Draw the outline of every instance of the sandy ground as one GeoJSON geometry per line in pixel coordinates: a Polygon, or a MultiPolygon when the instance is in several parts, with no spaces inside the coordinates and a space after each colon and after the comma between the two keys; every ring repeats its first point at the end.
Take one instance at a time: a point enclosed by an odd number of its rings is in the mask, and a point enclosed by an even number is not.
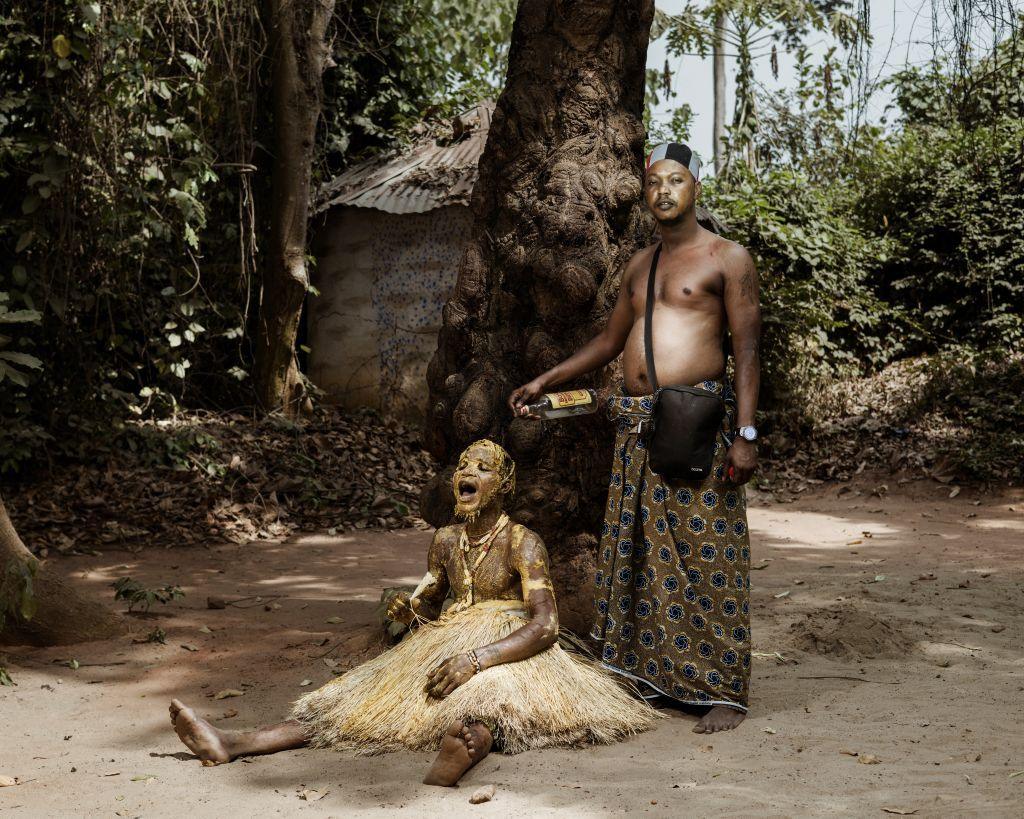
{"type": "Polygon", "coordinates": [[[18,686],[0,688],[0,773],[21,782],[0,790],[0,812],[13,816],[171,816],[356,815],[603,816],[609,814],[771,816],[858,815],[1021,816],[1024,807],[1024,753],[1024,649],[1020,636],[1024,620],[1024,497],[1020,492],[993,497],[924,481],[904,485],[862,477],[858,487],[815,487],[787,503],[753,497],[750,516],[754,562],[753,625],[756,651],[751,716],[737,732],[707,738],[690,732],[695,719],[674,713],[653,731],[616,746],[576,751],[549,751],[487,758],[453,790],[419,785],[430,754],[401,753],[373,759],[307,749],[205,769],[180,746],[167,721],[167,701],[177,695],[224,727],[244,727],[281,718],[293,699],[370,652],[380,587],[415,582],[421,574],[429,533],[414,530],[199,549],[161,549],[65,559],[58,565],[109,600],[111,580],[127,574],[150,585],[181,584],[188,595],[147,617],[133,618],[136,637],[162,627],[167,645],[124,640],[58,649],[10,649],[7,663],[18,686]],[[222,610],[207,610],[206,596],[261,596],[222,610]],[[498,788],[492,803],[469,805],[472,790],[487,783],[498,788]],[[244,692],[236,698],[214,699],[224,688],[244,692]],[[891,490],[874,496],[869,490],[885,482],[891,490]]]}

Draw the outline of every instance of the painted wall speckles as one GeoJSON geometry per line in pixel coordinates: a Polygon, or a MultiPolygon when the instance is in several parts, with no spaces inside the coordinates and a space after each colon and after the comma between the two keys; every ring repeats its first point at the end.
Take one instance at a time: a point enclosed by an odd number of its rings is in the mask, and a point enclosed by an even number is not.
{"type": "Polygon", "coordinates": [[[422,420],[428,396],[425,380],[426,367],[434,351],[444,303],[455,282],[458,263],[471,229],[471,216],[466,206],[450,205],[422,214],[391,214],[375,210],[336,206],[315,233],[312,249],[317,260],[312,279],[321,296],[309,299],[310,378],[335,402],[347,407],[369,406],[400,417],[422,420]]]}

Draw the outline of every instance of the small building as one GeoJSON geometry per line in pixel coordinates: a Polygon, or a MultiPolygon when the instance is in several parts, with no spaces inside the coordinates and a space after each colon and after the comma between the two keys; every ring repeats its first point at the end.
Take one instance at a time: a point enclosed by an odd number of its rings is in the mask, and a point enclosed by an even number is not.
{"type": "Polygon", "coordinates": [[[458,264],[472,227],[469,203],[494,104],[486,102],[453,120],[451,135],[422,140],[401,156],[375,159],[352,167],[320,188],[311,245],[316,260],[311,281],[320,294],[308,300],[309,373],[313,382],[325,392],[329,400],[349,408],[372,407],[391,415],[418,420],[423,418],[427,400],[426,367],[436,347],[442,308],[455,283],[458,264]]]}

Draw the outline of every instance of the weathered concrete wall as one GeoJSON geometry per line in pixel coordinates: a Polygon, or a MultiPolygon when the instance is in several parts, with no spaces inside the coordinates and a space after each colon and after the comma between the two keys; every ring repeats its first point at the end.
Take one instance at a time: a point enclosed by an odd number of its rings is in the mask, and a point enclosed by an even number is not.
{"type": "Polygon", "coordinates": [[[452,205],[421,214],[388,214],[381,211],[349,207],[335,207],[315,233],[312,250],[318,261],[311,278],[321,296],[309,299],[310,378],[334,401],[346,407],[370,406],[400,417],[423,420],[428,394],[425,378],[426,366],[435,349],[442,308],[454,285],[458,262],[470,233],[471,217],[466,206],[452,205]]]}

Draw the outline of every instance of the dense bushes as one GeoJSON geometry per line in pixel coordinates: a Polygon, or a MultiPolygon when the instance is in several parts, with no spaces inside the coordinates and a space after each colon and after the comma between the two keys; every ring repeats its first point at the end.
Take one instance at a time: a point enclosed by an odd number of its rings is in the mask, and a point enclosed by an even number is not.
{"type": "Polygon", "coordinates": [[[815,185],[797,171],[780,166],[757,175],[747,172],[734,175],[724,184],[707,184],[705,204],[728,225],[727,235],[750,250],[760,271],[764,320],[763,359],[767,403],[789,403],[788,399],[820,378],[857,373],[887,361],[899,346],[894,330],[897,314],[876,296],[868,282],[891,251],[891,240],[868,234],[855,224],[844,188],[815,185]]]}
{"type": "MultiPolygon", "coordinates": [[[[0,474],[18,470],[47,444],[59,454],[77,454],[124,416],[166,415],[182,404],[226,409],[253,402],[246,378],[260,271],[270,165],[265,24],[258,3],[232,0],[15,0],[0,7],[0,257],[0,313],[5,315],[0,332],[0,474]]],[[[398,144],[425,115],[492,95],[505,56],[514,0],[480,3],[347,0],[336,5],[333,64],[325,74],[326,100],[317,167],[324,174],[340,168],[360,153],[398,144]],[[444,26],[454,15],[461,25],[452,32],[444,26]]]]}
{"type": "Polygon", "coordinates": [[[978,347],[1020,348],[1024,338],[1024,121],[1006,117],[969,129],[956,122],[945,126],[913,125],[882,146],[872,161],[873,180],[859,203],[862,219],[891,240],[892,252],[871,278],[881,297],[904,308],[914,319],[912,351],[931,351],[954,343],[978,347]]]}

